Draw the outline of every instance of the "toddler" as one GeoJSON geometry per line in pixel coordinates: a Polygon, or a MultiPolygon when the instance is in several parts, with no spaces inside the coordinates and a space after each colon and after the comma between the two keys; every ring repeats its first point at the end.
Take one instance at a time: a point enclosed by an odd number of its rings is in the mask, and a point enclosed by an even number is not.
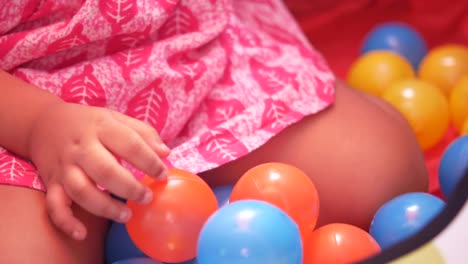
{"type": "Polygon", "coordinates": [[[427,177],[422,154],[407,122],[386,103],[360,93],[337,80],[322,57],[308,42],[281,0],[6,0],[0,4],[0,144],[0,235],[0,263],[102,263],[108,219],[126,223],[133,213],[110,194],[144,203],[151,202],[152,192],[137,180],[143,173],[162,181],[169,167],[176,167],[200,175],[212,186],[232,184],[248,169],[264,162],[283,162],[296,166],[308,174],[318,189],[321,207],[319,225],[335,222],[344,222],[367,228],[377,208],[393,197],[405,192],[427,190],[427,177]]]}

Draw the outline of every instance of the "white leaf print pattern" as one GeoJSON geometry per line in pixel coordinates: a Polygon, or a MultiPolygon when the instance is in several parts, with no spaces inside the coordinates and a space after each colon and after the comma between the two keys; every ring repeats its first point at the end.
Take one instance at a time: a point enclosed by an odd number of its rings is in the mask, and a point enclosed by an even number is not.
{"type": "Polygon", "coordinates": [[[25,172],[27,171],[27,168],[17,159],[7,154],[1,154],[0,157],[0,177],[6,177],[8,181],[14,182],[18,182],[22,179],[21,178],[25,176],[25,172]]]}
{"type": "Polygon", "coordinates": [[[205,103],[207,107],[209,116],[212,121],[212,125],[214,126],[220,123],[225,122],[237,115],[242,113],[245,107],[243,105],[240,101],[234,99],[230,100],[217,100],[208,98],[205,103]]]}
{"type": "Polygon", "coordinates": [[[201,142],[207,142],[206,147],[199,150],[201,155],[206,159],[218,163],[224,163],[230,161],[234,159],[240,155],[247,152],[246,148],[238,139],[234,137],[230,131],[222,128],[218,128],[209,131],[202,135],[200,139],[201,142]]]}
{"type": "Polygon", "coordinates": [[[88,42],[89,41],[86,37],[82,35],[83,25],[79,24],[77,24],[70,33],[69,35],[54,42],[48,47],[48,52],[57,52],[79,46],[84,44],[88,42]]]}
{"type": "Polygon", "coordinates": [[[118,53],[122,58],[120,61],[127,67],[128,67],[142,63],[145,57],[145,52],[144,48],[132,48],[134,49],[129,49],[123,52],[118,53]]]}
{"type": "Polygon", "coordinates": [[[126,113],[127,114],[144,122],[153,126],[157,131],[161,131],[164,126],[166,122],[168,111],[169,106],[163,90],[160,86],[161,80],[158,79],[149,85],[141,91],[134,97],[129,101],[128,106],[126,113]]]}
{"type": "MultiPolygon", "coordinates": [[[[172,148],[170,163],[197,172],[201,172],[237,158],[258,147],[288,124],[298,120],[295,111],[305,114],[313,114],[312,109],[318,109],[330,102],[321,100],[315,95],[321,90],[315,88],[325,82],[324,95],[332,86],[333,80],[329,70],[316,70],[317,64],[324,62],[312,51],[312,55],[306,59],[293,49],[301,48],[295,40],[304,40],[295,23],[280,0],[244,0],[240,1],[222,0],[87,0],[61,1],[45,1],[63,4],[66,9],[73,2],[79,6],[79,12],[74,12],[57,24],[42,24],[35,30],[17,32],[5,41],[0,41],[0,68],[11,69],[18,67],[18,73],[24,73],[27,81],[37,86],[52,90],[58,95],[75,102],[98,105],[103,104],[127,113],[154,126],[159,130],[164,126],[162,136],[172,148]],[[66,65],[61,64],[48,69],[29,67],[29,63],[39,60],[45,64],[49,61],[61,62],[52,55],[44,54],[51,45],[61,37],[63,41],[55,43],[56,48],[68,54],[67,48],[78,45],[89,52],[66,65]],[[175,54],[184,55],[197,52],[193,62],[172,64],[169,58],[175,54]],[[70,28],[60,34],[59,30],[72,24],[86,27],[80,34],[70,35],[70,28]],[[251,72],[249,59],[255,59],[262,64],[251,72]],[[220,100],[207,107],[203,107],[206,98],[220,100]],[[83,67],[88,64],[95,69],[83,74],[83,67]],[[314,85],[303,80],[314,80],[315,76],[321,81],[314,85]],[[239,100],[240,105],[225,103],[230,99],[239,100]],[[256,23],[255,16],[263,16],[263,21],[256,23]],[[95,40],[108,46],[97,47],[95,40]],[[73,88],[80,90],[92,89],[83,94],[73,88]],[[161,79],[150,87],[146,87],[156,79],[161,79]],[[104,88],[105,94],[93,93],[100,90],[104,88]],[[219,75],[221,69],[225,69],[222,79],[219,75]],[[137,48],[149,47],[145,52],[137,48]],[[149,33],[142,32],[147,28],[151,28],[149,33]],[[294,86],[294,80],[302,84],[294,86]],[[278,101],[267,101],[266,97],[278,101]],[[177,67],[167,70],[166,66],[177,67]],[[188,131],[184,135],[178,131],[188,131]],[[127,54],[127,49],[134,49],[127,54]],[[250,96],[255,96],[255,103],[250,96]]],[[[18,185],[40,187],[41,182],[31,165],[18,160],[26,169],[18,185]]],[[[47,19],[62,9],[41,14],[47,19]]],[[[0,178],[9,183],[9,176],[0,178]]]]}
{"type": "Polygon", "coordinates": [[[38,190],[44,189],[44,184],[43,184],[41,179],[38,177],[34,177],[34,179],[32,183],[32,187],[36,189],[40,189],[38,190]]]}
{"type": "Polygon", "coordinates": [[[287,87],[291,87],[297,90],[299,85],[295,79],[295,74],[290,73],[286,71],[283,67],[270,67],[263,64],[254,59],[250,59],[250,63],[252,74],[255,79],[260,85],[265,92],[272,94],[278,92],[287,87]]]}
{"type": "Polygon", "coordinates": [[[190,9],[181,5],[179,5],[172,15],[167,21],[160,29],[160,38],[166,38],[171,37],[176,35],[185,34],[191,32],[197,31],[198,27],[198,21],[190,9]]]}
{"type": "Polygon", "coordinates": [[[284,102],[276,100],[268,99],[265,102],[265,107],[262,118],[262,127],[267,130],[272,131],[276,131],[278,127],[285,127],[291,124],[295,120],[299,119],[303,115],[294,111],[287,106],[284,102]]]}
{"type": "Polygon", "coordinates": [[[93,67],[90,65],[86,65],[84,68],[83,73],[74,76],[69,79],[63,86],[62,91],[62,95],[64,99],[69,102],[84,104],[92,106],[102,106],[106,105],[106,99],[104,90],[98,79],[93,75],[93,67]]]}
{"type": "Polygon", "coordinates": [[[99,9],[104,17],[110,22],[114,31],[117,31],[122,25],[127,23],[132,20],[132,18],[136,15],[137,11],[137,6],[135,0],[100,0],[99,3],[99,9]]]}

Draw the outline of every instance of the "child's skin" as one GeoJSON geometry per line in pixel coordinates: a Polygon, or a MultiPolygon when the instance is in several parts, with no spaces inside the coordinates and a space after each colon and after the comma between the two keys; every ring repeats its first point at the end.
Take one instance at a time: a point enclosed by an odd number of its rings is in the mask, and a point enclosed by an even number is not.
{"type": "MultiPolygon", "coordinates": [[[[103,263],[103,246],[107,225],[106,217],[123,223],[132,217],[126,206],[98,189],[96,183],[121,197],[144,203],[151,201],[151,192],[119,164],[114,155],[121,157],[145,173],[155,178],[164,177],[166,169],[160,159],[170,154],[154,129],[139,121],[109,110],[66,103],[54,96],[21,81],[4,72],[0,72],[0,145],[11,151],[33,161],[42,177],[49,192],[43,193],[35,190],[12,186],[0,185],[0,199],[2,203],[0,214],[0,233],[2,233],[0,263],[103,263]]],[[[336,104],[321,113],[306,118],[282,132],[257,150],[238,160],[201,174],[211,185],[232,184],[249,168],[264,162],[285,162],[296,166],[307,173],[318,188],[321,205],[319,225],[334,222],[344,222],[367,228],[376,209],[385,202],[399,194],[412,191],[427,191],[427,176],[423,157],[413,133],[405,120],[391,107],[378,99],[361,94],[342,83],[336,82],[336,104]]]]}

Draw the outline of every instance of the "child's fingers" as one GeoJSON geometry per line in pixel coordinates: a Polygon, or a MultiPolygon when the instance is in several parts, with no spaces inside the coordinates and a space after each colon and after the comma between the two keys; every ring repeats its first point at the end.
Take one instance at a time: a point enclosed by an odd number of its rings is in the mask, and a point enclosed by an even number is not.
{"type": "Polygon", "coordinates": [[[160,157],[166,157],[170,153],[170,149],[166,146],[160,137],[158,132],[151,126],[137,119],[121,114],[115,114],[115,118],[138,133],[153,150],[157,152],[160,157]]]}
{"type": "Polygon", "coordinates": [[[82,240],[86,238],[87,232],[86,228],[83,223],[74,216],[71,208],[72,202],[63,189],[62,186],[57,183],[52,183],[48,185],[46,197],[46,207],[49,215],[53,223],[66,234],[77,240],[82,240]]]}
{"type": "Polygon", "coordinates": [[[121,166],[114,156],[105,148],[99,144],[95,144],[92,149],[88,150],[86,156],[84,156],[77,161],[77,165],[83,169],[84,173],[88,176],[95,182],[117,196],[143,203],[147,203],[151,201],[152,197],[152,193],[150,189],[137,180],[128,170],[121,166]]]}
{"type": "Polygon", "coordinates": [[[155,178],[163,177],[167,170],[165,165],[160,158],[146,143],[141,136],[129,127],[117,122],[107,125],[98,136],[100,141],[109,151],[130,163],[136,168],[148,175],[155,178]]]}
{"type": "Polygon", "coordinates": [[[97,186],[87,177],[81,169],[75,166],[67,167],[66,174],[62,179],[63,187],[65,191],[72,200],[81,207],[94,215],[110,219],[119,222],[126,222],[131,216],[131,211],[125,204],[111,198],[108,194],[98,190],[97,186]]]}

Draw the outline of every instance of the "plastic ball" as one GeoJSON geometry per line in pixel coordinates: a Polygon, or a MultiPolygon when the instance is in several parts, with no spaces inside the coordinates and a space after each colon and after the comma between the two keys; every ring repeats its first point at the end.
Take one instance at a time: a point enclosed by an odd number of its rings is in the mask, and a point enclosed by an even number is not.
{"type": "Polygon", "coordinates": [[[438,197],[425,193],[409,193],[401,195],[389,201],[379,208],[374,217],[370,227],[370,233],[380,245],[383,250],[402,241],[418,232],[423,228],[436,216],[443,210],[445,203],[438,197]]]}
{"type": "Polygon", "coordinates": [[[304,244],[304,260],[303,264],[311,264],[320,263],[335,264],[352,263],[380,253],[381,250],[377,242],[365,231],[357,227],[346,224],[336,223],[334,224],[328,224],[317,229],[309,235],[304,244]]]}
{"type": "Polygon", "coordinates": [[[216,197],[218,203],[218,207],[220,208],[228,204],[229,204],[229,200],[233,189],[235,187],[232,185],[227,185],[223,186],[220,186],[213,189],[213,191],[216,197]]]}
{"type": "Polygon", "coordinates": [[[235,185],[231,195],[231,202],[248,199],[261,200],[272,204],[278,207],[288,214],[299,226],[302,232],[308,232],[313,230],[316,225],[319,213],[319,197],[315,186],[308,176],[302,171],[294,166],[282,163],[265,163],[252,168],[245,173],[238,181],[235,185]]]}
{"type": "Polygon", "coordinates": [[[442,192],[446,198],[449,198],[455,189],[458,182],[460,182],[468,168],[468,135],[459,138],[454,141],[447,147],[442,156],[439,167],[439,181],[442,192]]]}
{"type": "Polygon", "coordinates": [[[444,136],[449,126],[449,110],[448,101],[439,89],[427,82],[415,79],[411,79],[393,83],[381,97],[391,104],[403,114],[409,122],[418,140],[419,144],[423,150],[427,150],[436,145],[444,136]]]}
{"type": "MultiPolygon", "coordinates": [[[[139,179],[137,179],[145,185],[148,186],[153,182],[154,182],[154,179],[147,175],[145,175],[139,179]]],[[[127,201],[127,200],[123,198],[113,194],[111,194],[112,197],[122,202],[126,203],[127,201]]]]}
{"type": "Polygon", "coordinates": [[[393,52],[387,51],[371,51],[358,58],[351,66],[347,76],[347,82],[356,89],[379,97],[387,88],[392,83],[401,80],[415,77],[415,73],[409,62],[401,56],[393,52]]]}
{"type": "Polygon", "coordinates": [[[126,225],[129,234],[131,238],[140,250],[150,257],[159,261],[173,263],[185,261],[192,259],[196,257],[196,245],[199,233],[203,225],[210,215],[218,209],[215,195],[210,188],[202,179],[195,175],[185,171],[177,169],[170,169],[167,181],[155,181],[149,187],[153,190],[154,197],[151,203],[144,205],[129,201],[127,203],[133,214],[131,218],[126,225]]]}
{"type": "Polygon", "coordinates": [[[451,118],[453,124],[457,131],[461,131],[464,121],[468,116],[468,75],[466,75],[457,82],[453,88],[450,95],[449,99],[449,103],[451,118]]]}
{"type": "Polygon", "coordinates": [[[401,23],[394,22],[392,23],[387,23],[379,25],[370,31],[366,37],[361,52],[363,54],[375,50],[387,50],[395,52],[406,58],[412,65],[413,69],[417,70],[421,61],[427,53],[427,46],[422,36],[414,29],[408,25],[401,23]]]}
{"type": "Polygon", "coordinates": [[[462,125],[461,133],[459,134],[464,135],[468,135],[468,116],[467,119],[465,121],[463,127],[462,125]]]}
{"type": "Polygon", "coordinates": [[[197,259],[199,264],[211,264],[215,263],[232,264],[256,264],[260,263],[277,264],[302,264],[302,243],[299,230],[297,225],[290,217],[277,207],[263,201],[251,200],[244,200],[231,203],[220,209],[208,219],[201,232],[198,243],[197,259]]]}
{"type": "Polygon", "coordinates": [[[132,259],[127,259],[111,263],[114,264],[164,264],[162,263],[149,258],[130,258],[132,259]]]}
{"type": "Polygon", "coordinates": [[[145,175],[140,179],[138,180],[144,184],[144,185],[149,186],[155,181],[153,178],[147,175],[145,175]]]}
{"type": "Polygon", "coordinates": [[[130,238],[128,233],[124,224],[113,222],[109,230],[106,238],[105,249],[106,263],[113,263],[117,261],[133,258],[147,257],[133,242],[130,238]]]}
{"type": "Polygon", "coordinates": [[[453,44],[449,44],[447,45],[443,45],[430,50],[426,57],[421,62],[418,74],[421,79],[431,82],[441,89],[448,98],[452,89],[458,80],[463,76],[468,74],[468,50],[465,46],[453,44]]]}

